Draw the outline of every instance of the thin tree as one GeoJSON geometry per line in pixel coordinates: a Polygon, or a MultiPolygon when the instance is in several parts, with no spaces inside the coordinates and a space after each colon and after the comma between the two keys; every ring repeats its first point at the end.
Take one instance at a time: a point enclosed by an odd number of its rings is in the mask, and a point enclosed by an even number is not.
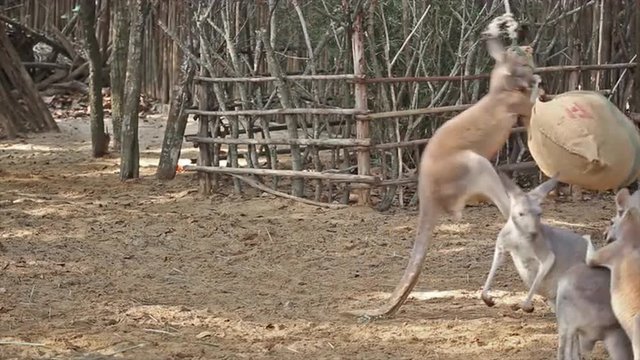
{"type": "Polygon", "coordinates": [[[156,174],[157,179],[164,180],[170,180],[175,177],[188,118],[184,111],[190,105],[192,98],[191,90],[195,73],[195,66],[186,54],[183,58],[183,64],[181,68],[180,83],[176,84],[172,92],[172,98],[163,141],[158,168],[156,174]]]}
{"type": "Polygon", "coordinates": [[[102,92],[102,58],[99,44],[96,37],[96,6],[94,0],[82,0],[80,4],[80,17],[84,35],[85,45],[89,59],[90,76],[89,77],[89,89],[90,115],[92,147],[92,153],[94,157],[102,157],[108,153],[108,147],[110,139],[109,135],[105,133],[104,124],[104,116],[102,92]]]}
{"type": "Polygon", "coordinates": [[[125,180],[139,177],[139,155],[138,126],[139,104],[141,88],[142,74],[142,49],[146,19],[150,9],[150,5],[148,0],[132,0],[133,17],[131,23],[128,54],[126,78],[125,83],[125,97],[122,127],[122,137],[121,156],[120,179],[125,180]]]}
{"type": "Polygon", "coordinates": [[[113,147],[116,151],[120,151],[122,136],[122,128],[123,106],[125,90],[125,82],[127,66],[127,55],[129,39],[130,18],[129,13],[130,11],[127,0],[114,0],[113,5],[113,24],[112,28],[113,44],[112,58],[110,70],[111,98],[111,104],[113,131],[114,138],[113,147]]]}

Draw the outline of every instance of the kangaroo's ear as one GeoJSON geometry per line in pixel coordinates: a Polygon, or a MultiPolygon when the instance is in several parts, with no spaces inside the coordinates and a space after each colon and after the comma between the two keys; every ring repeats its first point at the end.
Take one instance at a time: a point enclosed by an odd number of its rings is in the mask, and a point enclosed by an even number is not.
{"type": "Polygon", "coordinates": [[[522,195],[523,193],[522,189],[510,178],[504,173],[500,171],[499,170],[498,174],[502,184],[504,187],[506,191],[509,196],[513,196],[522,195]]]}
{"type": "Polygon", "coordinates": [[[627,209],[629,205],[629,201],[631,196],[629,191],[628,188],[622,188],[616,193],[615,200],[616,206],[619,211],[623,211],[627,209]]]}
{"type": "Polygon", "coordinates": [[[553,190],[557,185],[559,181],[558,180],[559,173],[556,173],[555,175],[538,186],[532,190],[531,190],[529,194],[534,197],[538,199],[539,201],[545,198],[549,192],[553,190]]]}

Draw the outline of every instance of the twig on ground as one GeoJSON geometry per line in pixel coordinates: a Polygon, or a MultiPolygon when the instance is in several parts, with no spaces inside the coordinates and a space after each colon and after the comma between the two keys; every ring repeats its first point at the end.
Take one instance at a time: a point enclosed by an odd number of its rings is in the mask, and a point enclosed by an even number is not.
{"type": "Polygon", "coordinates": [[[268,229],[269,228],[265,228],[266,231],[269,239],[272,244],[274,242],[272,237],[268,229]]]}
{"type": "Polygon", "coordinates": [[[44,347],[46,346],[46,344],[40,343],[21,342],[19,341],[0,341],[0,345],[22,346],[44,347]]]}
{"type": "Polygon", "coordinates": [[[154,333],[164,334],[172,336],[177,336],[180,334],[170,332],[168,331],[156,329],[146,329],[146,328],[142,331],[154,333]]]}
{"type": "Polygon", "coordinates": [[[131,346],[115,351],[110,354],[107,355],[111,355],[110,356],[126,352],[127,351],[143,347],[146,344],[142,343],[140,344],[131,346]]]}

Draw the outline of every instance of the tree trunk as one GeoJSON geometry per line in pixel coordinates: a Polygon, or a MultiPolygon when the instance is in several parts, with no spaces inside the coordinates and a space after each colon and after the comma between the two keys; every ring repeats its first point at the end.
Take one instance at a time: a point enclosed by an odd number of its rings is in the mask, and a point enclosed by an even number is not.
{"type": "MultiPolygon", "coordinates": [[[[275,84],[278,90],[277,94],[283,107],[286,108],[294,108],[291,92],[289,86],[283,79],[283,73],[277,60],[274,51],[265,35],[265,29],[258,30],[265,49],[267,61],[270,73],[276,78],[275,84]]],[[[302,158],[299,145],[290,145],[292,164],[292,170],[297,171],[301,171],[303,167],[302,158]]],[[[295,117],[291,115],[284,115],[287,126],[289,138],[294,139],[298,139],[298,125],[295,117]]],[[[304,183],[302,178],[292,178],[292,191],[291,195],[299,197],[304,197],[304,183]]]]}
{"type": "Polygon", "coordinates": [[[176,169],[180,155],[185,130],[187,123],[188,115],[183,111],[190,106],[192,97],[191,91],[193,80],[195,73],[195,67],[185,55],[183,68],[181,72],[182,79],[174,88],[170,109],[167,121],[158,168],[156,173],[156,177],[161,180],[170,180],[174,178],[176,173],[176,169]]]}
{"type": "Polygon", "coordinates": [[[93,157],[102,157],[108,153],[109,137],[104,130],[104,117],[102,91],[102,58],[99,45],[96,36],[96,8],[94,0],[83,0],[80,4],[80,16],[83,29],[85,44],[88,54],[90,67],[89,86],[90,119],[91,127],[92,151],[93,157]]]}
{"type": "Polygon", "coordinates": [[[139,177],[139,154],[138,131],[138,120],[139,104],[142,75],[142,45],[145,28],[146,19],[149,12],[149,4],[148,0],[132,0],[134,11],[130,33],[126,78],[125,83],[125,99],[123,111],[121,156],[120,179],[125,180],[139,177]]]}
{"type": "Polygon", "coordinates": [[[122,133],[123,102],[124,96],[124,87],[127,65],[127,56],[130,24],[129,9],[127,0],[114,0],[113,7],[114,14],[113,33],[113,46],[111,66],[110,70],[111,106],[113,130],[113,148],[119,152],[121,147],[122,133]]]}

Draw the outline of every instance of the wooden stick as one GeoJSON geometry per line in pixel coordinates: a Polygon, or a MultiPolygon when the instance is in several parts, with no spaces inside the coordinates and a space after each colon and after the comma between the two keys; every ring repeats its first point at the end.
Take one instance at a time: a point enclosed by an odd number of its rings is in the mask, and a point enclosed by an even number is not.
{"type": "Polygon", "coordinates": [[[270,194],[310,205],[321,207],[324,207],[332,209],[338,209],[347,207],[349,205],[341,204],[323,203],[295,196],[272,189],[249,178],[244,176],[232,174],[232,176],[239,179],[247,184],[252,187],[270,194]]]}
{"type": "Polygon", "coordinates": [[[208,166],[185,165],[184,168],[185,171],[199,171],[213,173],[220,173],[232,175],[246,175],[250,174],[259,175],[273,175],[287,177],[295,177],[320,179],[344,182],[378,183],[380,181],[378,177],[369,175],[335,174],[336,173],[320,173],[312,171],[277,170],[269,169],[243,168],[218,167],[208,166]]]}
{"type": "MultiPolygon", "coordinates": [[[[223,83],[242,82],[256,83],[259,82],[272,82],[276,80],[276,77],[271,76],[257,77],[248,77],[226,78],[196,76],[194,79],[197,82],[223,83]]],[[[283,76],[284,80],[353,80],[359,78],[352,74],[337,74],[335,75],[287,75],[283,76]]]]}
{"type": "Polygon", "coordinates": [[[255,139],[241,138],[236,139],[230,138],[214,138],[194,136],[185,136],[185,140],[193,143],[226,144],[253,145],[302,145],[333,146],[358,147],[368,147],[371,143],[371,139],[336,139],[332,138],[328,139],[322,139],[300,138],[296,139],[286,138],[275,138],[267,139],[253,138],[255,139]]]}
{"type": "MultiPolygon", "coordinates": [[[[357,120],[366,120],[383,119],[397,117],[414,116],[428,114],[436,114],[462,111],[470,108],[474,104],[464,104],[462,105],[458,105],[438,107],[419,108],[415,109],[372,113],[362,115],[358,114],[355,116],[357,120]]],[[[552,99],[557,96],[562,94],[545,94],[546,99],[552,99]]],[[[600,90],[599,92],[606,95],[610,90],[600,90]]]]}
{"type": "Polygon", "coordinates": [[[330,115],[346,115],[367,114],[364,112],[352,109],[328,108],[281,108],[279,109],[253,110],[219,111],[209,111],[194,109],[186,109],[185,112],[187,114],[211,116],[254,116],[277,115],[292,115],[307,114],[330,115]]]}
{"type": "Polygon", "coordinates": [[[506,171],[504,172],[516,171],[520,171],[531,170],[537,168],[537,163],[534,161],[525,161],[527,162],[523,162],[508,164],[501,165],[496,167],[497,170],[506,171]]]}

